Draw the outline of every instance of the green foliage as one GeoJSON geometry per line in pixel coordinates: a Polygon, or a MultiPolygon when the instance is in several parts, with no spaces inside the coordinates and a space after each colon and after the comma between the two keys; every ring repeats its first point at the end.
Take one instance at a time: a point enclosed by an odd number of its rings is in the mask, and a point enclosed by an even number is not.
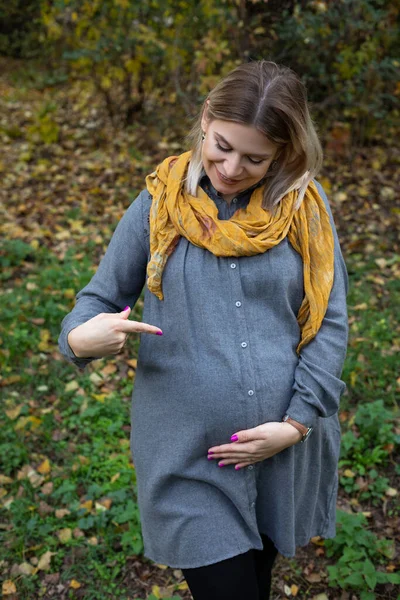
{"type": "Polygon", "coordinates": [[[367,520],[362,514],[351,514],[341,511],[337,511],[337,536],[333,539],[325,540],[325,545],[328,557],[337,557],[336,565],[327,567],[329,575],[329,585],[333,587],[338,585],[344,590],[354,590],[360,593],[360,600],[372,600],[376,597],[373,592],[378,584],[390,583],[395,584],[400,584],[400,574],[394,573],[388,573],[375,567],[385,562],[385,558],[394,558],[394,545],[389,540],[379,539],[366,528],[367,520]]]}
{"type": "Polygon", "coordinates": [[[360,501],[371,499],[374,504],[378,504],[382,501],[389,486],[389,478],[380,476],[377,469],[387,465],[394,446],[400,442],[400,436],[395,434],[395,423],[393,419],[393,413],[385,407],[382,399],[368,404],[359,406],[352,421],[353,427],[343,434],[341,445],[341,457],[339,463],[339,468],[348,468],[350,475],[346,476],[346,470],[340,478],[340,482],[346,492],[357,496],[360,501]],[[360,480],[357,475],[361,476],[360,480]]]}
{"type": "Polygon", "coordinates": [[[278,40],[274,49],[284,63],[289,65],[302,75],[311,93],[311,98],[319,121],[328,110],[331,120],[348,121],[352,126],[353,143],[361,144],[376,133],[381,126],[381,118],[392,116],[392,125],[400,115],[399,90],[397,86],[399,61],[398,7],[386,1],[364,0],[357,2],[350,0],[341,0],[337,2],[313,2],[303,5],[297,2],[292,13],[285,12],[275,29],[278,40]]]}

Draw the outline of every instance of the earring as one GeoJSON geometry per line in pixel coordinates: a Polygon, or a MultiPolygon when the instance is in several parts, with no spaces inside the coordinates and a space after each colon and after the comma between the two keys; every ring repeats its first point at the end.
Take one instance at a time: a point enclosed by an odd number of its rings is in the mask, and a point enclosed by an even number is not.
{"type": "Polygon", "coordinates": [[[201,141],[203,142],[205,139],[205,134],[203,131],[202,134],[201,141]]]}
{"type": "Polygon", "coordinates": [[[278,161],[276,160],[274,160],[270,165],[269,169],[271,170],[275,170],[278,164],[278,161]]]}

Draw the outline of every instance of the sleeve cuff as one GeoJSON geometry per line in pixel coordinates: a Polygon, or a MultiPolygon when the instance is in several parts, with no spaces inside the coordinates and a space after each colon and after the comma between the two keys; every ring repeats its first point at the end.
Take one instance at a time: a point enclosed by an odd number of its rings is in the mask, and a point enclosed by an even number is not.
{"type": "Polygon", "coordinates": [[[293,396],[286,412],[287,415],[298,422],[307,427],[314,427],[317,421],[319,414],[318,409],[312,405],[304,401],[298,392],[295,392],[293,396]]]}

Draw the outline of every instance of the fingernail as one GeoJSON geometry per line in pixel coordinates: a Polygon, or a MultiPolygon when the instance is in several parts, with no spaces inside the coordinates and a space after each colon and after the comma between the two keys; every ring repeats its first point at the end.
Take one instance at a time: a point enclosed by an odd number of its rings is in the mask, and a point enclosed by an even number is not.
{"type": "Polygon", "coordinates": [[[219,463],[218,466],[221,467],[225,466],[224,463],[219,463]]]}
{"type": "Polygon", "coordinates": [[[157,334],[155,335],[159,335],[159,336],[163,335],[163,332],[159,331],[155,333],[157,334]]]}
{"type": "Polygon", "coordinates": [[[209,459],[207,460],[213,460],[213,458],[215,457],[211,456],[206,457],[209,459]]]}
{"type": "Polygon", "coordinates": [[[208,451],[208,454],[214,454],[214,452],[212,451],[208,451]]]}
{"type": "Polygon", "coordinates": [[[131,307],[127,306],[124,308],[124,312],[125,311],[131,307]]]}
{"type": "Polygon", "coordinates": [[[236,465],[235,468],[235,470],[239,470],[241,467],[236,465]]]}
{"type": "Polygon", "coordinates": [[[238,436],[236,434],[231,436],[231,441],[236,441],[238,440],[238,436]]]}

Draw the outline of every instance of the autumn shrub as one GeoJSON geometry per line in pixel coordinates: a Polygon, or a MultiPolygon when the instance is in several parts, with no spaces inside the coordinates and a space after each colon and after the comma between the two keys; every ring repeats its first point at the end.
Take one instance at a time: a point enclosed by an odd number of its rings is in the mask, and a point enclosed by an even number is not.
{"type": "Polygon", "coordinates": [[[318,122],[346,121],[350,124],[354,143],[361,144],[372,137],[384,127],[393,126],[399,123],[400,109],[400,89],[398,85],[398,77],[400,41],[398,21],[399,7],[386,0],[340,0],[336,2],[315,1],[307,3],[297,3],[292,13],[284,12],[275,29],[277,40],[274,46],[274,55],[300,73],[308,88],[318,122]]]}
{"type": "Polygon", "coordinates": [[[261,0],[254,0],[250,3],[219,0],[201,3],[189,0],[178,5],[162,0],[149,3],[136,3],[125,0],[100,0],[89,2],[55,0],[42,3],[42,18],[46,43],[51,43],[56,61],[68,64],[71,77],[89,80],[101,98],[111,120],[116,124],[129,124],[146,111],[150,114],[176,106],[180,107],[182,117],[192,117],[196,112],[198,104],[223,75],[240,63],[249,60],[264,58],[292,67],[302,78],[307,86],[315,117],[323,130],[338,121],[350,125],[353,143],[360,144],[385,131],[391,131],[400,121],[400,91],[397,80],[400,44],[398,21],[399,7],[385,0],[340,0],[336,2],[313,1],[307,3],[290,0],[266,3],[261,0]]]}

